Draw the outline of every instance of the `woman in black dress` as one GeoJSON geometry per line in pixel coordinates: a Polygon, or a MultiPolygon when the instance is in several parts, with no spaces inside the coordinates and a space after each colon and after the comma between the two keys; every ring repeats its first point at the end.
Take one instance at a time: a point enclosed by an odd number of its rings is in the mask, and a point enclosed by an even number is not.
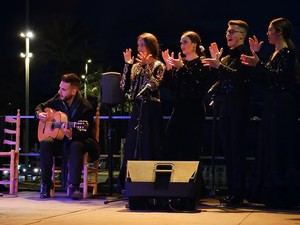
{"type": "Polygon", "coordinates": [[[172,115],[166,130],[166,160],[199,160],[201,145],[201,135],[205,112],[203,101],[204,96],[207,92],[208,86],[208,69],[203,66],[201,62],[201,58],[204,57],[203,48],[199,35],[193,31],[187,31],[181,36],[180,45],[183,56],[179,52],[177,60],[174,57],[174,53],[169,54],[169,50],[163,51],[163,58],[169,71],[164,77],[164,83],[173,89],[175,93],[175,100],[172,115]]]}
{"type": "Polygon", "coordinates": [[[274,52],[266,63],[262,62],[254,51],[258,52],[262,43],[255,38],[249,40],[250,46],[253,56],[241,55],[241,61],[246,65],[255,66],[258,76],[264,86],[264,107],[261,126],[262,130],[258,145],[257,163],[258,179],[257,185],[255,185],[256,197],[260,198],[267,206],[276,207],[285,207],[292,206],[295,202],[295,175],[296,170],[295,153],[296,153],[295,140],[297,118],[295,92],[297,70],[296,69],[297,61],[295,47],[291,39],[292,25],[290,21],[284,18],[277,18],[270,22],[267,33],[269,43],[275,47],[274,52]]]}
{"type": "Polygon", "coordinates": [[[152,33],[143,33],[137,37],[137,47],[138,53],[136,59],[132,56],[132,49],[127,49],[123,52],[125,64],[121,82],[121,87],[128,98],[133,101],[133,106],[130,120],[129,121],[128,128],[124,150],[124,158],[122,167],[120,173],[120,180],[122,188],[124,187],[127,160],[153,160],[160,159],[161,131],[162,120],[160,99],[159,86],[164,74],[165,67],[163,63],[158,60],[159,54],[159,44],[157,39],[152,33]]]}

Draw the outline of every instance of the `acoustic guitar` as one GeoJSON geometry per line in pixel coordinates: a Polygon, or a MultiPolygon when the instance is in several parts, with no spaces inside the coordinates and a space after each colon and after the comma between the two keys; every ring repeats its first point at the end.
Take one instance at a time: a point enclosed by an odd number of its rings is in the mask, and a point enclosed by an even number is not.
{"type": "Polygon", "coordinates": [[[45,111],[47,114],[47,120],[45,121],[40,120],[38,126],[38,139],[40,142],[44,140],[46,140],[50,138],[60,140],[62,140],[64,136],[64,132],[62,127],[68,126],[66,127],[68,128],[74,128],[78,130],[83,132],[87,131],[87,129],[89,125],[88,121],[84,120],[80,120],[76,122],[69,122],[66,114],[60,111],[55,111],[51,109],[46,109],[45,111]]]}

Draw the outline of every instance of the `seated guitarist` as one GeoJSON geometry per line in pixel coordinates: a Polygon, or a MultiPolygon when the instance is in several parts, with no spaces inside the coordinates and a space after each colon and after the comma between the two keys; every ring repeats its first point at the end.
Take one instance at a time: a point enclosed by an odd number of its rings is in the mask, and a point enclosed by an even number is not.
{"type": "Polygon", "coordinates": [[[75,73],[70,73],[62,76],[58,92],[54,97],[45,102],[38,105],[35,109],[36,115],[40,122],[45,122],[48,118],[50,114],[45,111],[50,108],[55,111],[60,111],[66,114],[69,122],[83,121],[81,120],[88,121],[88,128],[84,131],[74,128],[70,128],[65,123],[61,127],[64,133],[64,136],[62,141],[50,138],[40,141],[40,155],[41,177],[41,181],[40,198],[50,198],[50,190],[53,185],[51,179],[53,162],[52,158],[59,153],[63,155],[64,162],[68,162],[68,168],[69,174],[68,183],[70,190],[70,197],[73,199],[81,199],[82,195],[79,188],[83,163],[83,155],[88,149],[91,159],[97,159],[99,155],[99,146],[93,138],[92,130],[93,126],[93,119],[94,111],[90,103],[80,95],[80,79],[75,73]]]}

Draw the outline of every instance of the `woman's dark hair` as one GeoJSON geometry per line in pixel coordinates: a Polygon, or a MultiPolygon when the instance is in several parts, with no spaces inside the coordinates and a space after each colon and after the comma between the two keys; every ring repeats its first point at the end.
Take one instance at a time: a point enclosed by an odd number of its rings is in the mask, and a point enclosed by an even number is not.
{"type": "MultiPolygon", "coordinates": [[[[270,22],[270,24],[276,31],[277,32],[281,32],[282,35],[288,46],[288,48],[296,52],[296,47],[294,43],[291,38],[293,30],[293,26],[291,22],[287,19],[282,17],[274,19],[270,22]]],[[[296,79],[297,83],[300,84],[300,65],[298,57],[296,57],[295,65],[295,69],[296,79]]]]}
{"type": "Polygon", "coordinates": [[[277,32],[281,32],[282,35],[284,39],[287,43],[288,47],[291,49],[295,49],[295,45],[291,39],[291,37],[293,30],[293,26],[291,22],[288,19],[281,17],[279,18],[277,18],[271,21],[270,24],[277,32]]]}
{"type": "Polygon", "coordinates": [[[182,36],[187,37],[191,40],[191,42],[196,44],[196,52],[199,57],[205,56],[204,51],[204,47],[200,44],[202,44],[200,36],[196,32],[192,31],[187,31],[183,33],[182,36]]]}
{"type": "Polygon", "coordinates": [[[137,39],[139,40],[140,39],[144,40],[146,46],[153,58],[158,59],[159,55],[159,43],[157,39],[153,34],[149,33],[141,33],[143,34],[139,35],[137,39]]]}
{"type": "Polygon", "coordinates": [[[70,83],[72,86],[76,86],[74,87],[80,88],[80,78],[74,73],[70,73],[68,74],[63,74],[61,78],[61,81],[63,81],[67,83],[70,83]]]}

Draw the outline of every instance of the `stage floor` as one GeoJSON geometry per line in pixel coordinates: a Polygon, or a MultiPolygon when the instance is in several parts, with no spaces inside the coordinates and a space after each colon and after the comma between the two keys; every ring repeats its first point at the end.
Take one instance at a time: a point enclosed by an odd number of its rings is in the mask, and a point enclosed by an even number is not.
{"type": "Polygon", "coordinates": [[[120,201],[104,204],[106,197],[101,197],[94,199],[75,201],[66,198],[64,193],[58,193],[58,196],[52,199],[41,200],[37,192],[20,192],[18,197],[0,197],[0,225],[27,225],[31,224],[42,225],[53,225],[57,224],[62,225],[128,225],[154,225],[152,224],[171,225],[228,225],[290,225],[295,224],[300,225],[300,210],[268,210],[261,206],[247,206],[236,209],[220,207],[218,201],[214,199],[203,199],[199,205],[196,212],[191,213],[179,212],[145,211],[131,211],[126,208],[127,201],[120,201]]]}

